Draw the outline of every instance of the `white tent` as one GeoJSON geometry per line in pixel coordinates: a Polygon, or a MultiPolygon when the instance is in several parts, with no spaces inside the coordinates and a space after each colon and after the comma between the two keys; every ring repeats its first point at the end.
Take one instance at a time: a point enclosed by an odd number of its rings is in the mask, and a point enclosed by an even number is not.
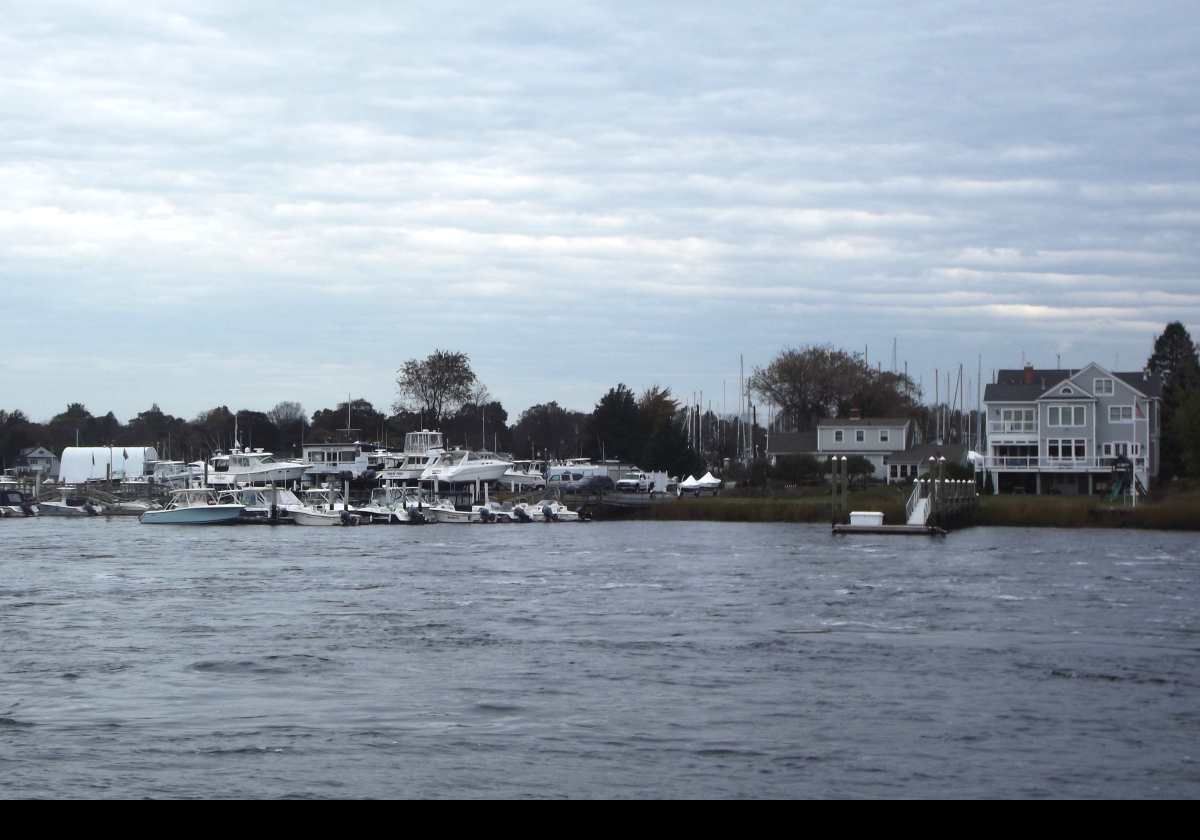
{"type": "Polygon", "coordinates": [[[59,483],[74,484],[108,479],[111,466],[111,479],[118,480],[144,476],[146,461],[158,461],[158,455],[154,447],[131,446],[119,447],[69,447],[62,452],[59,476],[59,483]]]}
{"type": "Polygon", "coordinates": [[[678,485],[681,490],[694,490],[699,487],[699,483],[695,477],[691,475],[678,485]]]}
{"type": "Polygon", "coordinates": [[[702,489],[717,489],[722,485],[722,481],[714,477],[711,472],[707,472],[702,478],[697,481],[697,485],[702,489]]]}

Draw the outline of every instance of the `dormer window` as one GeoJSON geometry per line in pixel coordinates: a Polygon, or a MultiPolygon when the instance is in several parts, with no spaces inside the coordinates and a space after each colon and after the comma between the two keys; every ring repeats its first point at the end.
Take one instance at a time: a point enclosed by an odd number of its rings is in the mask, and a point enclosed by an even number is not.
{"type": "Polygon", "coordinates": [[[1064,395],[1072,395],[1074,392],[1072,388],[1068,387],[1064,387],[1061,392],[1064,395]]]}

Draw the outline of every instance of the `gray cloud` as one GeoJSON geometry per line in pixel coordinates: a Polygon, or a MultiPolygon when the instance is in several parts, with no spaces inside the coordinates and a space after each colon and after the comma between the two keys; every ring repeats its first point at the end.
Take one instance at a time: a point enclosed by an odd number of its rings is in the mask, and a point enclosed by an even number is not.
{"type": "Polygon", "coordinates": [[[1140,366],[1165,320],[1200,325],[1200,161],[1197,149],[1200,15],[1190,3],[1065,4],[791,4],[415,5],[365,4],[330,12],[288,4],[40,5],[14,9],[0,37],[0,270],[11,312],[35,313],[4,325],[16,345],[37,347],[20,369],[0,371],[0,404],[47,416],[71,398],[127,416],[154,401],[185,415],[221,402],[260,408],[294,398],[315,409],[351,392],[388,404],[396,366],[437,346],[465,349],[510,411],[547,398],[585,409],[615,382],[730,393],[740,352],[752,367],[787,345],[833,341],[890,362],[892,340],[928,386],[935,366],[1013,366],[1021,359],[1140,366]]]}

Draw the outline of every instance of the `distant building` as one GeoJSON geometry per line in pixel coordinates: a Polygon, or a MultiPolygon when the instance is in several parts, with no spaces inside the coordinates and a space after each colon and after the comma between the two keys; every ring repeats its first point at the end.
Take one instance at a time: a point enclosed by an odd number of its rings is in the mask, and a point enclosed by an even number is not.
{"type": "Polygon", "coordinates": [[[818,434],[816,430],[805,432],[777,432],[773,431],[768,435],[766,456],[770,466],[777,466],[779,457],[810,455],[808,456],[818,457],[818,434]]]}
{"type": "Polygon", "coordinates": [[[1119,469],[1128,468],[1141,488],[1148,489],[1158,475],[1160,459],[1162,387],[1159,377],[1143,372],[1110,372],[1094,363],[1078,370],[1037,369],[1027,364],[1023,370],[1000,370],[995,383],[986,386],[984,400],[987,427],[987,449],[982,467],[995,492],[1089,494],[1111,486],[1119,469]]]}
{"type": "Polygon", "coordinates": [[[834,456],[860,456],[871,462],[875,469],[872,478],[882,480],[887,478],[886,468],[889,457],[908,449],[913,442],[915,432],[911,418],[861,418],[856,410],[847,418],[834,418],[821,421],[817,430],[818,458],[834,456]]]}
{"type": "Polygon", "coordinates": [[[60,460],[54,453],[44,447],[39,446],[21,450],[15,472],[20,475],[38,475],[41,480],[52,479],[57,479],[60,468],[60,460]]]}

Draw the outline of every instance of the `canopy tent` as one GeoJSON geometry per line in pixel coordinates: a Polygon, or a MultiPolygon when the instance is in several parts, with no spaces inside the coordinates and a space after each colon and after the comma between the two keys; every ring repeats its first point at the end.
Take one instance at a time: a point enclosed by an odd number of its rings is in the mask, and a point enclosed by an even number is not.
{"type": "Polygon", "coordinates": [[[714,477],[709,471],[704,476],[695,483],[702,489],[717,489],[722,485],[722,481],[714,477]]]}
{"type": "Polygon", "coordinates": [[[144,475],[146,462],[158,461],[158,455],[154,447],[133,446],[115,447],[68,447],[63,451],[59,474],[59,482],[66,484],[79,484],[89,481],[140,477],[144,475]]]}
{"type": "Polygon", "coordinates": [[[693,490],[699,488],[699,483],[695,477],[689,474],[688,478],[679,484],[680,489],[687,490],[693,490]]]}

